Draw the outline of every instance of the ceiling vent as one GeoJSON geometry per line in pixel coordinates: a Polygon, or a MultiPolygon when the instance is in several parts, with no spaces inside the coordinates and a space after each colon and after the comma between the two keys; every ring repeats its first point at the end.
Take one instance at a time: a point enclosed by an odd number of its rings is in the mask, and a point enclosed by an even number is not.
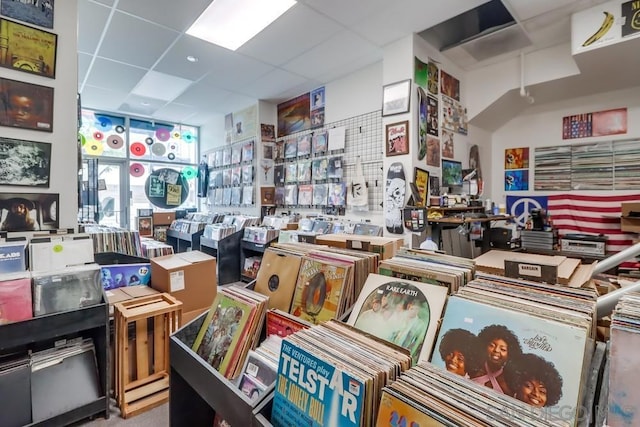
{"type": "Polygon", "coordinates": [[[431,45],[451,58],[470,57],[479,62],[509,52],[521,49],[531,45],[531,41],[520,25],[506,8],[500,0],[492,0],[479,6],[423,31],[418,34],[431,45]]]}

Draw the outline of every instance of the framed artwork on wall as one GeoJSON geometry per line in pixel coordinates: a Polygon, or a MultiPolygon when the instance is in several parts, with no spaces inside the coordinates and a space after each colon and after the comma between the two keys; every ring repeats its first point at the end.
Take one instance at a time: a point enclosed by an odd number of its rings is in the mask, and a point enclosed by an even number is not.
{"type": "Polygon", "coordinates": [[[394,123],[386,125],[385,137],[386,143],[386,155],[391,156],[409,154],[409,128],[408,130],[409,123],[407,120],[402,122],[394,123]]]}
{"type": "Polygon", "coordinates": [[[3,48],[0,52],[0,66],[55,79],[56,65],[57,35],[52,33],[2,18],[0,18],[0,39],[3,43],[3,48]]]}
{"type": "Polygon", "coordinates": [[[42,86],[24,82],[2,78],[0,78],[0,125],[49,132],[53,132],[53,103],[54,89],[51,87],[42,86]]]}
{"type": "Polygon", "coordinates": [[[416,200],[414,205],[419,207],[427,205],[428,190],[429,184],[429,171],[416,167],[414,167],[414,173],[413,182],[418,190],[418,194],[420,201],[416,200]]]}
{"type": "Polygon", "coordinates": [[[27,186],[40,187],[49,188],[51,155],[51,144],[47,143],[0,137],[0,185],[27,186]]]}
{"type": "Polygon", "coordinates": [[[0,193],[0,231],[29,231],[52,230],[59,228],[59,194],[13,193],[0,193]]]}
{"type": "Polygon", "coordinates": [[[382,116],[389,116],[409,112],[410,102],[411,79],[401,81],[383,86],[383,97],[382,116]]]}
{"type": "Polygon", "coordinates": [[[54,0],[40,0],[39,2],[13,1],[4,1],[0,2],[0,14],[4,16],[24,22],[47,28],[53,28],[54,14],[54,0]]]}

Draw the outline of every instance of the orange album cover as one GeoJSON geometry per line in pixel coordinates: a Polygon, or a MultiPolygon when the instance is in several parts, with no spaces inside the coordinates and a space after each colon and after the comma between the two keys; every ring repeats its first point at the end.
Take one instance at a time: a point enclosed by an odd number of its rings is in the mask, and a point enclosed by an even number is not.
{"type": "Polygon", "coordinates": [[[15,69],[48,77],[55,78],[57,35],[52,33],[4,19],[0,19],[0,40],[3,40],[5,49],[0,49],[0,66],[15,69]]]}
{"type": "Polygon", "coordinates": [[[334,264],[329,262],[303,257],[300,267],[290,313],[314,324],[318,324],[335,317],[340,305],[346,280],[349,276],[349,267],[334,264]]]}
{"type": "Polygon", "coordinates": [[[377,418],[376,426],[394,426],[401,425],[427,427],[443,427],[444,425],[427,414],[383,390],[383,392],[377,418]]]}

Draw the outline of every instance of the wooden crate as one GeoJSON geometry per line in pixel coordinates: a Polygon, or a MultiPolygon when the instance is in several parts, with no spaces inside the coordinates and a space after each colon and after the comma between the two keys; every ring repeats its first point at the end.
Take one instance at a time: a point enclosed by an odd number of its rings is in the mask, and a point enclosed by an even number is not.
{"type": "Polygon", "coordinates": [[[170,335],[178,329],[181,323],[182,303],[167,293],[163,293],[124,301],[114,304],[115,336],[115,397],[123,418],[131,417],[168,401],[169,395],[169,375],[170,371],[169,354],[170,335]]]}

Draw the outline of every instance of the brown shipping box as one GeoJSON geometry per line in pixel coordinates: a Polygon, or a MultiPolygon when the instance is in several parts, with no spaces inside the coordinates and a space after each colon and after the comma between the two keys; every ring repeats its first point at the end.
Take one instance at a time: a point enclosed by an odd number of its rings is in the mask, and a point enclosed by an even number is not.
{"type": "Polygon", "coordinates": [[[151,286],[161,292],[167,292],[183,303],[183,316],[192,311],[205,309],[210,307],[217,293],[216,264],[216,258],[199,251],[190,251],[151,259],[151,286]]]}
{"type": "Polygon", "coordinates": [[[165,225],[171,225],[174,220],[176,219],[175,214],[175,212],[154,212],[153,215],[153,222],[154,226],[165,225]]]}
{"type": "Polygon", "coordinates": [[[622,202],[621,205],[621,230],[627,232],[631,232],[636,233],[640,232],[640,217],[636,215],[640,212],[640,203],[634,202],[622,202]]]}

